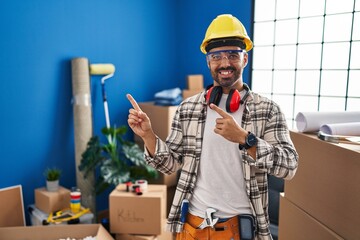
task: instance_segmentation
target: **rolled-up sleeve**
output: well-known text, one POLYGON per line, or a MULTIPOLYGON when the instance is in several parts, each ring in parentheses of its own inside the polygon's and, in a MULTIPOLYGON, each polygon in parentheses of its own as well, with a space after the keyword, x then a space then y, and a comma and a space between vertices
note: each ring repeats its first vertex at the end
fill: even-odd
POLYGON ((256 133, 258 140, 256 154, 256 160, 252 159, 246 152, 244 157, 248 159, 250 163, 260 170, 280 178, 289 179, 293 178, 296 172, 298 164, 298 155, 290 137, 289 129, 288 129, 285 117, 277 104, 271 101, 264 104, 264 109, 266 109, 267 114, 262 115, 260 122, 260 117, 256 118, 255 119, 252 124, 255 125, 256 133))

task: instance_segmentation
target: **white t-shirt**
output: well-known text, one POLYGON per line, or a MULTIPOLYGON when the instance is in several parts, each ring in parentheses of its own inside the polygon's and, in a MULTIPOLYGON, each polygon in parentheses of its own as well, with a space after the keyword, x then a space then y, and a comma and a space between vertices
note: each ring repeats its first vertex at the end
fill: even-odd
MULTIPOLYGON (((194 215, 204 218, 206 209, 210 207, 218 211, 214 214, 216 217, 227 218, 242 214, 250 214, 251 210, 249 200, 246 193, 245 184, 242 167, 242 158, 238 147, 238 143, 234 143, 227 140, 214 132, 216 118, 220 118, 220 115, 208 107, 207 113, 203 140, 201 157, 197 180, 193 195, 189 202, 189 212, 194 215)), ((236 112, 230 113, 240 125, 243 113, 244 106, 241 106, 236 112)), ((218 106, 225 110, 225 106, 228 95, 224 93, 218 106)), ((241 91, 241 97, 243 97, 245 91, 241 91)))

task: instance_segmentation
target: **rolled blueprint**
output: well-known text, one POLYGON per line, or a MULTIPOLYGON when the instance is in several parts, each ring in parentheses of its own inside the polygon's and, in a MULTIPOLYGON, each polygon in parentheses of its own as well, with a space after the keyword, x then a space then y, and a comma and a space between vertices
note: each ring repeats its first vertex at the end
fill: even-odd
POLYGON ((93 213, 96 213, 96 209, 94 191, 94 175, 89 174, 85 180, 83 173, 79 171, 78 167, 81 161, 82 153, 86 150, 87 144, 93 134, 92 117, 91 95, 90 88, 90 83, 89 62, 87 58, 75 58, 71 60, 72 74, 73 107, 74 117, 75 153, 76 180, 77 186, 81 190, 82 196, 82 204, 86 207, 90 208, 93 213))
POLYGON ((347 123, 342 123, 326 124, 321 126, 320 129, 323 133, 333 135, 355 136, 360 136, 360 122, 351 122, 347 123))
POLYGON ((312 132, 319 131, 320 127, 325 124, 342 123, 356 122, 360 122, 360 111, 345 111, 343 112, 299 112, 295 118, 296 124, 298 131, 303 132, 312 132))

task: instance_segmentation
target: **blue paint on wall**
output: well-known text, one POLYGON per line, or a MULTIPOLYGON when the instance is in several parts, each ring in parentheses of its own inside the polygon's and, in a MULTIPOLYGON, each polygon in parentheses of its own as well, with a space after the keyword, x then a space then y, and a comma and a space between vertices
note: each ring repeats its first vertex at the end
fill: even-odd
MULTIPOLYGON (((75 169, 74 137, 71 74, 71 59, 78 57, 87 57, 91 63, 113 63, 116 67, 115 77, 107 80, 106 85, 111 123, 118 126, 126 124, 127 113, 130 106, 124 95, 130 91, 139 102, 152 100, 155 93, 161 90, 176 87, 184 88, 186 74, 204 74, 207 85, 211 80, 203 55, 198 49, 208 25, 215 16, 222 13, 232 13, 241 19, 251 35, 251 1, 226 0, 221 3, 208 1, 130 0, 110 0, 96 1, 92 0, 32 1, 13 0, 0 3, 0 27, 2 34, 0 41, 0 91, 0 130, 1 134, 0 147, 0 188, 21 184, 23 188, 25 207, 34 202, 34 189, 46 185, 42 173, 47 166, 57 166, 64 171, 60 184, 68 188, 76 184, 75 169)), ((91 77, 94 134, 99 134, 101 128, 105 126, 105 120, 101 96, 100 77, 91 77)), ((100 197, 97 203, 99 210, 107 208, 107 195, 100 197)), ((245 81, 249 80, 249 67, 245 73, 245 81)), ((129 132, 128 137, 133 137, 129 132)))

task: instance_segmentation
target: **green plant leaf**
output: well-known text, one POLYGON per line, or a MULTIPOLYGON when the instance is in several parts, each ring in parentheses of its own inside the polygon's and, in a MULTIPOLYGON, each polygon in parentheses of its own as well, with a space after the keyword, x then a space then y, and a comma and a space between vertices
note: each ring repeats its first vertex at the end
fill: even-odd
POLYGON ((128 167, 124 164, 120 169, 111 159, 106 159, 101 167, 101 175, 104 179, 104 181, 115 186, 121 183, 128 181, 130 174, 128 167))
POLYGON ((102 143, 99 137, 95 136, 90 139, 80 161, 79 170, 84 172, 84 177, 87 177, 91 173, 95 173, 96 168, 100 170, 95 185, 96 194, 100 194, 108 188, 123 183, 140 179, 152 179, 158 177, 158 172, 153 168, 147 165, 145 161, 143 152, 138 145, 133 142, 126 140, 124 137, 128 128, 125 124, 124 126, 111 128, 103 128, 101 131, 106 138, 106 142, 102 143))
POLYGON ((84 172, 84 177, 87 177, 89 173, 91 173, 95 170, 97 166, 101 165, 101 161, 102 162, 106 159, 103 155, 103 150, 100 144, 99 137, 95 136, 89 140, 89 141, 86 149, 82 155, 82 159, 81 160, 78 168, 79 170, 84 172))
POLYGON ((122 149, 126 157, 127 158, 133 163, 137 166, 145 166, 146 164, 144 160, 144 152, 140 148, 138 145, 133 143, 134 144, 128 145, 122 145, 122 149))
POLYGON ((54 168, 49 168, 45 169, 44 174, 44 175, 46 179, 46 180, 51 181, 59 180, 60 177, 62 172, 59 168, 53 167, 54 168))

